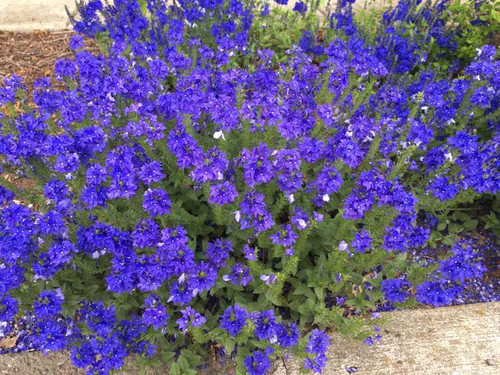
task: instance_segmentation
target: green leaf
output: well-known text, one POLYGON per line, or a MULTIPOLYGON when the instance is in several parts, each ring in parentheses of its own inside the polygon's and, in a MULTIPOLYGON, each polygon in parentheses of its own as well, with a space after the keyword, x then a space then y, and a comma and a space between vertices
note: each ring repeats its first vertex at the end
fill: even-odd
POLYGON ((181 375, 181 371, 179 365, 178 366, 177 362, 173 362, 170 367, 169 375, 181 375))
POLYGON ((476 229, 476 228, 478 224, 478 220, 469 220, 465 222, 464 221, 463 226, 466 228, 471 230, 476 229))
POLYGON ((233 352, 236 344, 236 341, 230 337, 228 336, 224 341, 223 345, 224 345, 226 352, 230 354, 231 353, 233 352))
POLYGON ((303 295, 309 298, 310 299, 314 299, 315 297, 315 296, 311 288, 307 287, 306 285, 300 284, 299 286, 295 288, 295 290, 291 293, 294 295, 303 295))

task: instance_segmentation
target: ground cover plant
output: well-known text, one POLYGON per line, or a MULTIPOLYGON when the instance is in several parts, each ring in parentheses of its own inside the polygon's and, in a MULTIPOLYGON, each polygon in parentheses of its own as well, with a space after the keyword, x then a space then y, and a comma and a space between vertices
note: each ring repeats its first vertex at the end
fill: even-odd
POLYGON ((65 89, 52 89, 50 80, 42 78, 35 83, 32 97, 27 97, 21 77, 6 77, 0 91, 0 279, 2 336, 21 331, 18 347, 46 351, 69 349, 73 363, 93 374, 106 374, 121 367, 126 356, 134 353, 171 362, 171 374, 195 374, 204 352, 217 345, 236 358, 238 374, 266 374, 275 359, 293 355, 303 360, 303 369, 318 373, 324 368, 329 339, 324 329, 331 328, 371 344, 380 338, 377 311, 385 307, 444 306, 460 300, 486 271, 478 244, 459 235, 465 229, 474 229, 480 221, 468 211, 489 206, 499 191, 500 65, 495 47, 481 44, 475 56, 452 59, 460 35, 445 22, 449 2, 422 4, 418 1, 402 1, 378 18, 370 32, 355 20, 351 1, 341 1, 326 19, 311 14, 320 4, 299 1, 285 17, 293 22, 280 28, 268 3, 184 0, 169 5, 159 0, 115 0, 112 6, 95 0, 79 3, 79 16, 72 20, 77 33, 97 39, 103 54, 86 52, 81 35, 70 40, 75 57, 58 60, 54 73, 65 89), (297 42, 282 36, 289 26, 300 32, 297 42), (21 179, 31 182, 29 188, 15 182, 21 179))

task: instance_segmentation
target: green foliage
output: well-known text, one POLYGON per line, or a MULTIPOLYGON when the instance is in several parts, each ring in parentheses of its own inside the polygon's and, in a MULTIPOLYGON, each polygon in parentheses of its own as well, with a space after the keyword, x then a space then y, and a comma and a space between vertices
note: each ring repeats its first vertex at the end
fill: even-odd
POLYGON ((481 216, 481 220, 484 224, 484 229, 488 230, 492 230, 496 237, 499 244, 500 244, 500 194, 497 194, 494 198, 491 203, 491 210, 488 214, 481 216))
POLYGON ((455 40, 457 47, 456 56, 464 62, 469 62, 477 54, 477 50, 486 44, 493 45, 498 45, 500 42, 500 2, 497 0, 451 0, 447 10, 445 21, 456 35, 455 40))

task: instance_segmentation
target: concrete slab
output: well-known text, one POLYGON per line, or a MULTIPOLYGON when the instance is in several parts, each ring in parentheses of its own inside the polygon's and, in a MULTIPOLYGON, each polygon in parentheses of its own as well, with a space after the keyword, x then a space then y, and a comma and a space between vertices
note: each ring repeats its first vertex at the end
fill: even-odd
MULTIPOLYGON (((380 343, 370 347, 356 341, 344 338, 337 334, 332 334, 332 344, 328 353, 329 362, 323 374, 330 375, 347 374, 346 367, 357 367, 358 375, 500 375, 500 302, 457 306, 434 309, 409 310, 385 313, 390 319, 389 323, 381 327, 382 339, 380 343)), ((287 369, 281 364, 273 375, 299 375, 300 362, 293 361, 287 365, 287 369)))
POLYGON ((65 9, 65 4, 72 12, 76 10, 75 0, 0 0, 0 30, 15 31, 52 30, 63 30, 71 28, 65 9))
MULTIPOLYGON (((55 31, 66 30, 71 28, 65 9, 66 5, 72 13, 76 11, 75 0, 0 0, 0 30, 9 31, 24 31, 29 32, 35 30, 48 30, 55 31)), ((356 9, 371 8, 378 8, 387 3, 391 0, 358 0, 355 5, 356 9)), ((287 7, 291 10, 297 0, 289 0, 287 7)), ((329 4, 333 7, 337 0, 331 0, 329 4)), ((272 1, 271 1, 271 5, 280 6, 272 1)))

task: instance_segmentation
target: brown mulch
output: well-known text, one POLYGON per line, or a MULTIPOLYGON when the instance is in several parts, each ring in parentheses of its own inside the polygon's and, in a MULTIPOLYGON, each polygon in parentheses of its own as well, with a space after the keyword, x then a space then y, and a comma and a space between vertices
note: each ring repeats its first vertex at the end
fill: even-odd
MULTIPOLYGON (((0 32, 0 77, 9 75, 13 73, 21 76, 25 79, 25 83, 30 87, 36 78, 48 76, 55 82, 53 71, 55 61, 60 58, 72 58, 73 52, 69 47, 69 41, 74 32, 72 31, 63 31, 55 32, 36 30, 30 33, 16 32, 0 32)), ((98 53, 98 48, 94 41, 86 39, 86 49, 98 53)))

